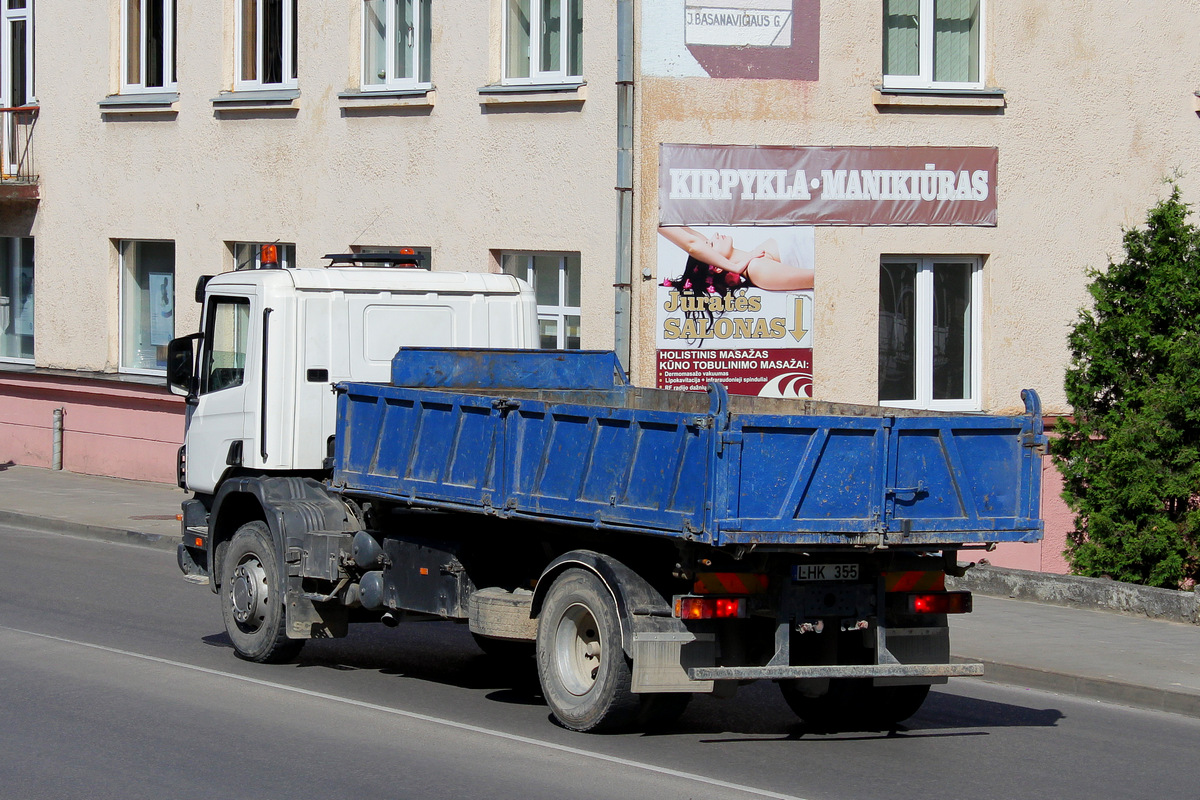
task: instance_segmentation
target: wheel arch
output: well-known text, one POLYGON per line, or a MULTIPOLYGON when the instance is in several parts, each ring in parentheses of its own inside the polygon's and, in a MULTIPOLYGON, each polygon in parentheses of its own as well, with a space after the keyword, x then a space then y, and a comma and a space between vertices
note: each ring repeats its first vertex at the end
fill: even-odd
POLYGON ((559 575, 573 568, 579 568, 592 573, 598 578, 612 597, 617 610, 621 630, 622 648, 626 655, 632 657, 633 634, 637 627, 636 616, 672 617, 672 610, 668 601, 642 576, 612 556, 589 550, 575 550, 557 557, 542 572, 535 587, 530 612, 532 617, 538 617, 549 589, 559 575))
POLYGON ((241 526, 249 522, 263 521, 271 531, 279 561, 280 574, 286 576, 287 539, 315 530, 357 530, 358 522, 349 520, 346 505, 320 482, 311 478, 284 476, 243 476, 228 480, 220 486, 213 500, 209 529, 210 562, 213 575, 212 585, 214 593, 219 590, 221 566, 216 557, 220 545, 230 540, 241 526))

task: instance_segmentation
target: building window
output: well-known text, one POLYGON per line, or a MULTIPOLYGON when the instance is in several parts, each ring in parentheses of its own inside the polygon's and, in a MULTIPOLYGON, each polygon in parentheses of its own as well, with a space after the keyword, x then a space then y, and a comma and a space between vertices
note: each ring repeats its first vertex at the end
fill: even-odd
POLYGON ((431 33, 430 14, 431 0, 364 0, 363 72, 362 87, 364 91, 415 88, 429 85, 431 33))
POLYGON ((0 87, 0 107, 23 107, 33 98, 33 33, 31 0, 8 0, 0 6, 0 75, 4 75, 0 87))
POLYGON ((0 237, 0 360, 32 361, 34 354, 34 266, 33 239, 0 237))
POLYGON ((122 65, 121 92, 128 93, 172 91, 176 89, 176 0, 122 0, 122 65))
POLYGON ((175 243, 168 241, 122 241, 119 246, 120 256, 120 349, 122 370, 137 372, 161 372, 166 369, 166 346, 174 336, 175 274, 175 243))
MULTIPOLYGON (((417 257, 417 267, 426 270, 432 270, 432 249, 428 247, 413 246, 409 247, 370 245, 351 245, 350 252, 356 255, 368 255, 374 253, 394 255, 400 255, 404 251, 411 251, 417 257)), ((358 263, 364 267, 392 267, 394 262, 384 261, 374 262, 365 260, 358 263)))
POLYGON ((884 259, 880 271, 878 391, 880 404, 908 407, 953 410, 978 410, 980 377, 978 340, 980 323, 978 308, 983 276, 979 258, 934 257, 884 259))
POLYGON ((503 43, 504 83, 509 84, 535 84, 578 81, 582 74, 582 0, 505 0, 503 43))
POLYGON ((539 335, 539 346, 543 349, 580 349, 580 254, 554 254, 504 253, 501 258, 503 271, 525 281, 533 287, 537 304, 539 335))
POLYGON ((983 89, 983 22, 984 0, 884 0, 883 62, 885 88, 902 88, 983 89))
POLYGON ((238 50, 236 62, 235 90, 242 91, 279 88, 295 88, 297 84, 297 0, 239 0, 236 35, 238 50))
MULTIPOLYGON (((233 270, 255 269, 262 268, 262 246, 269 243, 232 243, 230 247, 233 255, 233 270)), ((282 268, 292 268, 296 266, 294 244, 274 243, 278 266, 282 268)))

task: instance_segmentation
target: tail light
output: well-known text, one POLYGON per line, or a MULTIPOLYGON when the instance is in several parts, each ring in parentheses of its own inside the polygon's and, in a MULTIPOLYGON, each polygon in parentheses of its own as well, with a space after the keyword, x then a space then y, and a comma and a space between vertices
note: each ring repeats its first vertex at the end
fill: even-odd
POLYGON ((900 604, 903 611, 914 614, 953 614, 970 613, 972 609, 972 596, 970 592, 963 591, 959 592, 940 592, 903 594, 899 596, 900 604))
POLYGON ((745 598, 707 596, 703 597, 687 595, 675 597, 675 616, 681 619, 690 620, 743 618, 747 616, 747 606, 745 598))

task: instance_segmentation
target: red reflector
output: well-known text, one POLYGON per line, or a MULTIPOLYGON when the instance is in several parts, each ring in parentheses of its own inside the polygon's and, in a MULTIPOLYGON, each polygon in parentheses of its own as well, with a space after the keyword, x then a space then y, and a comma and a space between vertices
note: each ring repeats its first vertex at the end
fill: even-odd
POLYGON ((941 592, 943 593, 914 594, 908 595, 908 609, 910 613, 950 614, 955 613, 970 613, 972 609, 972 597, 970 592, 941 592))
POLYGON ((680 596, 675 600, 675 615, 682 619, 719 619, 744 617, 746 607, 744 598, 680 596))

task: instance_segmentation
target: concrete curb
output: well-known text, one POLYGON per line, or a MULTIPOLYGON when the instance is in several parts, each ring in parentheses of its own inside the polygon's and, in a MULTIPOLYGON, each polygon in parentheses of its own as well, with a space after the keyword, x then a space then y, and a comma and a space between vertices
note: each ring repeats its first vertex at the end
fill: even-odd
POLYGON ((1106 679, 1067 674, 958 655, 952 655, 951 660, 957 663, 983 663, 985 671, 982 680, 989 682, 1058 693, 1154 711, 1173 713, 1200 719, 1200 695, 1181 691, 1125 683, 1106 679))
POLYGON ((0 510, 0 524, 22 527, 44 533, 87 537, 118 543, 130 544, 174 552, 180 540, 179 536, 168 536, 55 519, 4 510, 0 510))
POLYGON ((969 570, 963 578, 947 578, 947 588, 970 590, 980 594, 1090 610, 1106 610, 1151 619, 1200 624, 1200 597, 1197 593, 1154 588, 1105 579, 1017 570, 984 565, 979 565, 969 570))

